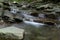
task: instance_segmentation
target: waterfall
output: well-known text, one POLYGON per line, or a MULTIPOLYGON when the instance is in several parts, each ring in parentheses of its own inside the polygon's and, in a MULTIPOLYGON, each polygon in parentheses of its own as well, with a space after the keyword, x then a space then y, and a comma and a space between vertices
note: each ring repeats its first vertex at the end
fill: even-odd
POLYGON ((41 27, 42 26, 46 24, 34 22, 34 19, 32 18, 35 18, 29 15, 25 14, 24 16, 25 18, 23 20, 24 23, 30 25, 37 27, 41 27))

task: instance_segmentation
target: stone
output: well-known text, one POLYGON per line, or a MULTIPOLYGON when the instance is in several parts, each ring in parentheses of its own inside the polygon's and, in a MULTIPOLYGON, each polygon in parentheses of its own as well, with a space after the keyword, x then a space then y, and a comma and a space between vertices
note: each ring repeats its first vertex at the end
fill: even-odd
POLYGON ((49 12, 47 13, 52 12, 55 10, 53 9, 47 9, 45 10, 43 11, 45 12, 49 12))
POLYGON ((14 20, 16 23, 20 23, 24 21, 23 20, 16 18, 14 18, 14 20))
POLYGON ((12 26, 11 27, 1 28, 0 31, 0 38, 4 39, 5 38, 6 39, 7 37, 7 40, 11 39, 23 39, 24 31, 24 29, 20 29, 16 27, 12 26), (8 39, 8 38, 9 38, 10 39, 8 39))
POLYGON ((50 25, 55 25, 55 23, 51 22, 45 22, 45 24, 50 25))
POLYGON ((56 15, 54 14, 45 14, 45 17, 51 19, 57 19, 56 15))
POLYGON ((1 2, 4 4, 2 5, 10 6, 9 3, 5 2, 1 2))
POLYGON ((45 18, 45 14, 39 14, 39 18, 45 18))
POLYGON ((35 12, 33 12, 29 15, 36 17, 38 17, 39 13, 35 12))

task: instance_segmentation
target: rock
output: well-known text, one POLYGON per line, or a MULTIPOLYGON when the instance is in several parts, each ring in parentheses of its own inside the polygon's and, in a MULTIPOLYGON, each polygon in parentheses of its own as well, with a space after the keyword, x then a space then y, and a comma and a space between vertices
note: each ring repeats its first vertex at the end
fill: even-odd
POLYGON ((33 12, 29 15, 36 17, 38 17, 39 13, 33 12))
POLYGON ((45 14, 39 14, 39 18, 45 18, 45 14))
POLYGON ((46 8, 42 7, 40 8, 36 8, 36 10, 44 10, 46 8))
POLYGON ((44 22, 45 24, 50 25, 55 25, 55 23, 49 22, 44 22))
POLYGON ((5 11, 4 15, 10 17, 10 19, 13 19, 13 14, 6 10, 5 11))
POLYGON ((9 3, 5 2, 1 2, 4 4, 2 5, 10 6, 9 3))
POLYGON ((8 27, 0 29, 0 40, 4 39, 5 40, 9 40, 9 39, 13 40, 14 39, 18 40, 19 38, 19 40, 23 39, 24 31, 24 29, 20 29, 13 26, 9 27, 8 27))
POLYGON ((59 15, 60 15, 60 8, 56 8, 54 12, 59 15))
POLYGON ((45 10, 44 11, 44 12, 48 12, 49 13, 55 11, 52 9, 47 9, 45 10))
POLYGON ((38 20, 34 20, 34 22, 41 23, 43 23, 43 21, 38 20))
POLYGON ((36 8, 47 8, 48 6, 48 4, 44 5, 42 5, 36 8))
POLYGON ((45 14, 45 17, 48 18, 53 19, 57 19, 56 15, 52 14, 45 14))
POLYGON ((58 19, 59 22, 60 20, 60 16, 56 18, 58 19))
POLYGON ((11 9, 9 7, 5 7, 2 9, 10 11, 11 9))
POLYGON ((11 19, 6 22, 7 23, 11 24, 15 23, 15 20, 11 20, 11 19))
POLYGON ((26 8, 27 6, 26 5, 22 5, 22 8, 26 8))
POLYGON ((0 7, 1 9, 3 4, 1 3, 0 3, 0 7))
POLYGON ((12 4, 18 7, 22 7, 22 5, 18 4, 20 3, 14 2, 12 4))
POLYGON ((20 23, 24 21, 22 20, 17 18, 13 18, 16 23, 20 23))
POLYGON ((9 23, 8 22, 10 18, 7 16, 3 16, 2 19, 5 23, 9 23))
POLYGON ((41 5, 36 8, 36 10, 40 10, 49 9, 53 9, 53 6, 52 8, 50 4, 45 4, 47 5, 41 5))
POLYGON ((17 2, 15 1, 12 2, 15 4, 17 4, 17 2))
POLYGON ((9 20, 9 17, 7 16, 3 16, 2 19, 5 20, 9 20))

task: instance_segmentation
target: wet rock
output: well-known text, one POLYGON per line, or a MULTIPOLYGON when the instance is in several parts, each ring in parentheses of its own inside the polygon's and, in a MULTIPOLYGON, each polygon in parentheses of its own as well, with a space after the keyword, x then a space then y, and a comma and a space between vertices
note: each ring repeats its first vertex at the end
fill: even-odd
POLYGON ((57 10, 56 8, 54 12, 59 15, 60 15, 60 8, 57 8, 57 10))
POLYGON ((9 17, 7 16, 3 16, 2 18, 3 22, 5 22, 7 24, 11 24, 15 23, 15 21, 9 17))
POLYGON ((54 8, 49 5, 51 4, 47 4, 45 5, 41 5, 37 7, 36 6, 36 10, 41 10, 48 9, 52 9, 54 8))
POLYGON ((27 8, 27 5, 22 5, 22 8, 27 8))
POLYGON ((48 18, 53 19, 57 19, 56 15, 52 14, 45 14, 45 17, 48 18))
POLYGON ((45 18, 45 14, 39 14, 39 18, 45 18))
POLYGON ((58 19, 59 22, 60 20, 60 16, 56 18, 58 19))
POLYGON ((3 16, 2 18, 3 22, 5 22, 7 24, 14 23, 14 21, 9 21, 11 20, 10 17, 6 16, 3 16))
POLYGON ((53 9, 53 7, 47 7, 47 9, 53 9))
POLYGON ((34 21, 34 22, 43 23, 43 21, 35 20, 34 21))
POLYGON ((22 7, 23 6, 18 3, 11 3, 14 5, 18 7, 22 7))
POLYGON ((5 2, 1 2, 4 4, 2 5, 10 6, 9 3, 5 2))
POLYGON ((22 20, 17 18, 13 18, 16 23, 20 23, 24 21, 22 20))
POLYGON ((6 23, 12 24, 16 22, 13 20, 8 20, 6 23))
POLYGON ((39 13, 33 12, 29 15, 36 17, 38 17, 39 13))
POLYGON ((7 16, 3 16, 2 19, 5 20, 9 20, 9 17, 7 16))
POLYGON ((33 9, 35 8, 30 5, 22 5, 22 7, 21 5, 22 9, 28 9, 33 8, 33 9))
POLYGON ((36 8, 36 10, 44 10, 46 8, 42 7, 40 8, 36 8))
POLYGON ((54 11, 53 9, 47 9, 43 11, 46 12, 50 13, 54 11))
POLYGON ((14 4, 18 4, 19 3, 15 1, 11 2, 14 4))
POLYGON ((18 4, 17 7, 21 7, 23 6, 18 4))
POLYGON ((3 10, 7 10, 9 11, 12 10, 8 7, 4 7, 3 10))
POLYGON ((2 7, 0 4, 0 9, 2 7))
POLYGON ((44 22, 45 24, 50 25, 55 25, 55 23, 49 22, 44 22))
POLYGON ((33 6, 29 5, 28 4, 27 8, 31 8, 33 6))
POLYGON ((36 6, 31 6, 32 9, 36 9, 36 6))
POLYGON ((0 7, 1 9, 3 4, 1 3, 0 3, 0 7))

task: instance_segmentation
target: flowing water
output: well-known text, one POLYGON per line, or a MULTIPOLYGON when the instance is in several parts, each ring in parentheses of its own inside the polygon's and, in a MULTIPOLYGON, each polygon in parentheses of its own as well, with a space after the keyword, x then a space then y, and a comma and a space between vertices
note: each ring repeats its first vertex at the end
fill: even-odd
MULTIPOLYGON (((34 39, 33 38, 37 40, 40 39, 43 40, 45 38, 46 39, 46 37, 45 36, 47 36, 47 35, 50 37, 51 37, 50 35, 48 35, 50 33, 52 32, 50 30, 52 29, 48 27, 45 28, 45 26, 44 26, 46 24, 34 22, 33 19, 35 19, 36 17, 30 16, 30 15, 28 15, 30 13, 29 10, 19 10, 21 12, 16 14, 17 14, 19 17, 25 17, 23 18, 23 22, 18 24, 12 24, 8 26, 5 26, 5 24, 4 25, 0 25, 0 28, 9 27, 13 26, 24 29, 26 33, 25 40, 32 40, 30 38, 34 39), (44 27, 42 30, 41 27, 44 27), (31 34, 31 31, 33 34, 31 34), (37 37, 36 35, 38 35, 37 37), (38 37, 38 39, 36 39, 38 37), (40 33, 40 32, 42 32, 40 33), (28 20, 29 19, 29 20, 28 20), (40 29, 39 28, 40 28, 40 29), (45 29, 44 29, 45 28, 45 29), (41 30, 40 29, 41 29, 41 30), (50 30, 49 30, 50 29, 50 30), (49 30, 49 31, 48 31, 49 30), (49 33, 48 33, 49 32, 49 33), (36 34, 35 33, 36 33, 36 34), (48 33, 48 34, 47 34, 48 33), (35 38, 34 37, 35 37, 35 38)), ((8 14, 10 12, 6 11, 5 13, 7 13, 7 15, 10 15, 8 14)), ((55 29, 53 29, 53 32, 55 29)), ((54 37, 52 36, 52 37, 54 37)), ((10 13, 11 14, 11 13, 10 13)), ((40 15, 39 15, 40 16, 40 15)), ((42 16, 43 17, 43 16, 42 16)), ((55 33, 54 33, 55 34, 55 33)), ((48 38, 48 37, 47 38, 48 38)))

